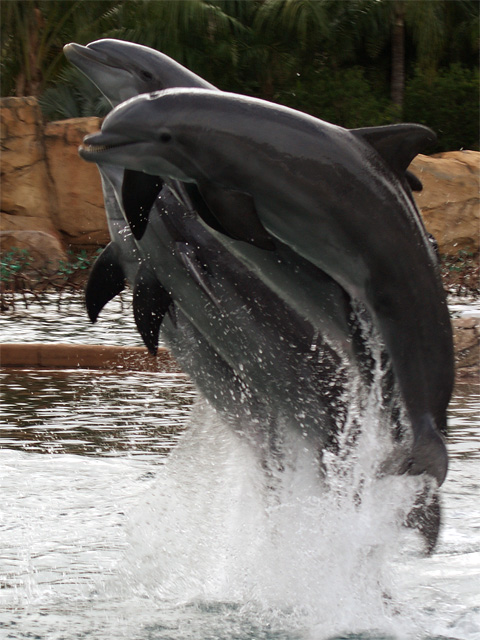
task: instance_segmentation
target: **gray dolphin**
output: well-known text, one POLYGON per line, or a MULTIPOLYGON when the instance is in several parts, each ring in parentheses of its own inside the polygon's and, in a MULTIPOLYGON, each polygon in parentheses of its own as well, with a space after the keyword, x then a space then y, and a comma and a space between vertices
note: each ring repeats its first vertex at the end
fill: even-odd
MULTIPOLYGON (((91 320, 95 321, 101 308, 118 292, 124 288, 125 280, 133 287, 133 309, 136 323, 146 345, 152 353, 156 351, 160 324, 168 345, 184 372, 188 374, 208 403, 228 421, 232 428, 255 443, 264 461, 269 461, 268 453, 278 436, 275 427, 276 413, 269 404, 258 396, 228 365, 180 310, 174 308, 173 299, 163 286, 135 241, 122 211, 120 197, 124 171, 116 166, 102 165, 101 174, 109 232, 112 239, 95 263, 90 275, 85 292, 87 309, 91 320)), ((162 206, 169 206, 166 200, 169 196, 176 215, 185 211, 167 190, 162 206)), ((146 239, 153 236, 148 229, 146 239)))
POLYGON ((79 152, 87 161, 116 163, 128 168, 196 184, 208 206, 223 228, 248 241, 261 225, 260 244, 268 236, 281 240, 337 281, 352 297, 365 303, 386 344, 414 430, 415 449, 422 457, 435 456, 441 482, 448 468, 445 447, 438 431, 446 428, 446 411, 453 384, 453 349, 448 311, 434 256, 417 211, 401 180, 407 165, 432 137, 430 130, 414 125, 400 125, 397 155, 387 163, 380 153, 361 136, 290 109, 252 98, 197 89, 176 89, 140 96, 120 105, 106 118, 101 133, 88 136, 79 152), (255 221, 255 225, 242 229, 242 220, 255 221))
MULTIPOLYGON (((160 205, 155 202, 152 219, 137 247, 125 224, 122 210, 125 205, 125 188, 122 168, 100 164, 107 216, 112 241, 94 267, 86 290, 87 306, 91 318, 95 320, 98 310, 123 282, 125 276, 134 286, 134 313, 140 332, 151 351, 157 349, 152 337, 166 313, 164 331, 176 357, 206 397, 212 401, 212 387, 216 395, 213 406, 231 416, 233 408, 227 393, 219 393, 220 383, 208 386, 206 382, 216 371, 234 398, 243 398, 237 410, 248 409, 250 416, 269 415, 266 406, 250 389, 258 389, 273 398, 280 394, 280 385, 274 390, 274 369, 281 375, 283 387, 290 388, 275 405, 283 406, 283 412, 293 424, 298 415, 307 413, 301 427, 322 433, 321 443, 334 436, 341 403, 336 397, 332 382, 339 359, 335 359, 331 350, 329 363, 312 365, 321 342, 317 332, 263 283, 259 281, 190 214, 164 187, 161 192, 160 205), (229 336, 227 341, 212 338, 212 315, 204 312, 212 299, 219 311, 214 334, 229 336), (199 337, 197 352, 192 343, 187 357, 180 347, 182 332, 199 337), (270 365, 259 365, 251 356, 260 345, 270 365), (176 241, 158 219, 160 206, 176 241), (192 278, 198 288, 197 295, 181 296, 181 292, 192 288, 192 278), (213 279, 201 266, 206 263, 217 270, 213 279), (112 280, 112 273, 118 273, 115 287, 104 287, 107 279, 112 280), (176 295, 180 300, 179 308, 186 311, 172 310, 171 304, 176 295), (247 313, 242 323, 236 320, 246 305, 247 313), (303 387, 298 391, 298 381, 305 366, 303 387), (267 387, 262 381, 265 369, 268 382, 267 387), (203 335, 194 327, 195 323, 203 329, 203 335), (199 352, 205 355, 202 367, 199 352), (142 283, 146 277, 149 291, 142 283), (125 267, 131 265, 130 275, 125 267), (172 314, 177 321, 172 325, 172 314)), ((66 56, 94 81, 113 104, 117 104, 129 86, 132 93, 156 85, 191 83, 209 85, 158 52, 120 41, 102 40, 84 47, 73 43, 65 47, 66 56), (109 73, 122 59, 129 74, 122 69, 109 73), (149 80, 143 82, 148 69, 149 80)), ((322 303, 331 305, 330 313, 339 313, 334 304, 340 295, 342 317, 347 319, 350 312, 344 292, 328 277, 305 262, 303 270, 315 272, 311 279, 321 280, 322 303)), ((141 185, 128 184, 132 199, 142 200, 141 185)), ((141 172, 138 179, 150 178, 141 172)))
MULTIPOLYGON (((274 291, 325 336, 330 339, 350 357, 360 361, 365 353, 355 354, 352 350, 351 327, 347 320, 351 314, 351 309, 344 291, 329 277, 298 256, 287 246, 277 242, 276 253, 269 254, 243 242, 236 242, 225 235, 226 230, 218 223, 206 204, 195 184, 172 181, 170 186, 187 208, 196 210, 212 231, 223 231, 214 235, 225 247, 251 269, 274 291)), ((118 105, 122 100, 150 90, 172 87, 199 87, 213 91, 215 87, 165 55, 150 48, 128 42, 111 39, 102 39, 85 46, 72 43, 63 47, 67 58, 87 75, 107 97, 114 106, 118 105)), ((139 172, 126 170, 121 189, 123 210, 136 237, 140 238, 145 229, 152 204, 162 185, 157 178, 139 172)), ((390 151, 400 133, 396 127, 378 127, 355 130, 358 135, 368 136, 372 141, 390 151)), ((413 188, 421 189, 421 183, 410 173, 406 178, 413 188)), ((235 233, 229 233, 229 237, 235 237, 235 233)))
MULTIPOLYGON (((172 351, 184 370, 189 373, 207 400, 229 420, 234 428, 255 439, 256 445, 265 451, 274 449, 278 435, 271 403, 266 404, 253 394, 251 389, 239 378, 181 311, 171 305, 163 321, 163 332, 172 351)), ((167 57, 150 49, 121 41, 103 40, 84 47, 69 44, 66 48, 67 57, 84 71, 107 95, 114 105, 120 102, 119 96, 131 97, 125 91, 140 92, 167 86, 187 85, 213 87, 167 57), (109 87, 102 87, 107 80, 109 87)), ((99 263, 97 272, 109 274, 114 263, 121 266, 117 280, 122 282, 125 277, 134 285, 134 308, 138 326, 149 348, 154 351, 160 322, 166 309, 160 310, 151 293, 160 288, 160 302, 171 300, 149 268, 143 276, 149 261, 139 259, 136 272, 134 256, 139 253, 115 199, 122 191, 123 171, 118 167, 100 167, 104 189, 107 215, 114 253, 113 260, 110 244, 99 263), (145 279, 149 288, 140 289, 138 283, 145 279), (138 320, 139 314, 144 326, 138 320)), ((305 317, 324 314, 329 304, 332 315, 350 313, 343 305, 344 296, 338 296, 338 287, 322 273, 319 279, 324 283, 319 287, 312 286, 319 278, 318 271, 305 261, 301 261, 288 247, 278 244, 276 257, 242 242, 229 241, 223 234, 212 234, 261 277, 282 297, 288 291, 295 308, 303 308, 305 317), (308 295, 299 295, 299 282, 304 293, 319 294, 324 304, 316 309, 308 295), (288 268, 296 277, 286 278, 288 268)), ((206 258, 190 249, 178 252, 207 296, 212 292, 202 279, 212 280, 212 274, 205 273, 201 263, 206 258)), ((423 504, 421 524, 417 523, 431 551, 438 534, 439 512, 432 515, 432 508, 423 504)), ((376 138, 388 150, 395 146, 393 138, 399 133, 395 126, 358 130, 358 134, 376 138)), ((144 173, 130 191, 134 193, 133 204, 146 199, 137 190, 143 188, 148 192, 153 181, 144 173)), ((200 199, 192 183, 182 194, 182 184, 176 183, 174 187, 187 204, 200 199)), ((98 273, 91 280, 92 301, 103 283, 98 273)), ((422 189, 419 181, 407 171, 406 178, 411 189, 422 189)), ((183 229, 183 237, 192 241, 196 236, 188 227, 183 229)), ((130 190, 123 189, 123 204, 130 190)), ((210 214, 209 225, 216 223, 210 214)), ((390 383, 386 391, 391 393, 393 387, 390 383)))
MULTIPOLYGON (((352 352, 352 329, 349 319, 352 311, 344 291, 329 277, 295 254, 286 246, 277 243, 277 251, 271 255, 242 242, 231 241, 221 232, 214 236, 225 245, 225 250, 236 255, 289 305, 352 358, 359 360, 364 356, 363 349, 359 355, 352 352)), ((216 90, 213 86, 163 54, 143 46, 112 39, 102 39, 85 46, 72 43, 64 47, 66 57, 87 75, 107 97, 113 106, 118 105, 121 100, 155 88, 174 86, 190 86, 216 90)), ((134 233, 138 227, 144 232, 150 210, 163 185, 160 179, 141 172, 127 171, 114 175, 113 167, 108 167, 109 180, 102 177, 103 183, 114 184, 123 212, 126 216, 134 233)), ((173 181, 170 186, 188 210, 200 210, 202 219, 206 221, 211 232, 212 227, 223 230, 210 213, 196 187, 173 181)), ((93 285, 87 289, 88 300, 97 310, 108 296, 95 300, 95 289, 93 285)), ((92 283, 96 280, 103 264, 112 272, 109 262, 112 253, 107 247, 107 258, 93 274, 92 283)), ((101 175, 107 171, 100 162, 98 166, 101 175)), ((118 274, 116 285, 121 275, 121 269, 115 269, 118 274)), ((111 286, 107 290, 114 294, 115 288, 111 286)), ((145 309, 142 314, 145 319, 149 315, 145 309)), ((117 245, 125 246, 125 242, 117 241, 117 245)), ((111 217, 107 206, 107 218, 111 217)), ((124 229, 121 234, 128 236, 124 229)))

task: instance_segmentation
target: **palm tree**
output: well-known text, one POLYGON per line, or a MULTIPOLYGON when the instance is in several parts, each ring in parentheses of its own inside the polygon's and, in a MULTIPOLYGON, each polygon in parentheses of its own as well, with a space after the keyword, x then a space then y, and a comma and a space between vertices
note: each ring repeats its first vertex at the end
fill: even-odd
POLYGON ((63 63, 63 45, 72 40, 86 42, 101 20, 104 13, 114 3, 108 0, 102 3, 62 0, 10 0, 1 4, 2 95, 14 94, 18 96, 27 95, 39 95, 50 81, 55 77, 63 63))
POLYGON ((354 0, 360 10, 360 15, 364 17, 358 22, 358 30, 367 37, 367 52, 374 58, 384 51, 389 41, 391 48, 391 59, 390 90, 392 102, 396 105, 400 115, 403 107, 406 72, 406 42, 411 39, 415 50, 415 64, 427 75, 434 75, 446 51, 451 45, 452 30, 457 33, 460 24, 464 33, 468 24, 470 31, 470 43, 474 46, 476 31, 478 48, 478 3, 470 0, 457 0, 453 2, 446 0, 354 0))

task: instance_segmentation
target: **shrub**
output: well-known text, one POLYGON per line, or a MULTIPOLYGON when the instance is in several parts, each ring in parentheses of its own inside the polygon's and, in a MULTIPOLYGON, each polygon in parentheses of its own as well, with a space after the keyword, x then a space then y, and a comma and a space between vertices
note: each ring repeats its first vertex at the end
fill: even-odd
POLYGON ((405 97, 404 120, 421 123, 430 127, 437 133, 438 139, 437 146, 432 151, 442 151, 464 149, 479 150, 478 110, 479 76, 478 69, 467 69, 458 64, 454 64, 432 77, 425 73, 417 71, 414 78, 407 82, 405 97))

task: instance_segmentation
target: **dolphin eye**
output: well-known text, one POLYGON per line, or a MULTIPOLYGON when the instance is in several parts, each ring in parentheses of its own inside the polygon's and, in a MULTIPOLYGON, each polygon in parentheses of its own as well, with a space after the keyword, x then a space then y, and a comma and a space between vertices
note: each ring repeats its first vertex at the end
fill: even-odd
POLYGON ((171 133, 167 130, 161 130, 159 134, 159 140, 164 143, 167 143, 171 141, 172 137, 171 133))
POLYGON ((141 70, 141 73, 142 77, 148 80, 153 80, 153 76, 150 72, 143 70, 141 70))

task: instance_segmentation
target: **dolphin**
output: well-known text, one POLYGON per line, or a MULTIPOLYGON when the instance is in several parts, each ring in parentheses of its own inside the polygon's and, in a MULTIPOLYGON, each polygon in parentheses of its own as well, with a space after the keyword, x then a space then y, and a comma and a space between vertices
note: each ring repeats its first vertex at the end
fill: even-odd
MULTIPOLYGON (((352 354, 351 326, 345 321, 352 313, 343 290, 333 280, 291 251, 289 247, 277 242, 275 255, 270 255, 246 243, 231 241, 210 211, 195 184, 172 181, 169 185, 188 209, 199 211, 201 217, 212 231, 223 231, 213 235, 232 253, 246 264, 263 281, 327 337, 329 337, 351 357, 365 361, 365 353, 352 354)), ((74 43, 64 46, 64 52, 68 59, 85 73, 107 97, 113 106, 120 104, 123 100, 144 92, 171 87, 198 87, 210 90, 216 90, 214 86, 162 53, 141 45, 113 39, 102 39, 84 46, 74 43)), ((134 235, 139 238, 144 231, 155 195, 159 193, 162 186, 158 179, 140 172, 125 170, 122 186, 122 206, 134 235)), ((396 126, 356 129, 355 134, 365 136, 388 151, 399 136, 396 126)), ((413 189, 421 189, 421 182, 407 171, 406 180, 413 189)), ((363 366, 364 371, 368 372, 368 366, 363 366)))
POLYGON ((169 190, 163 190, 139 245, 161 283, 173 297, 175 305, 235 373, 258 396, 268 398, 291 425, 315 440, 319 449, 332 439, 341 427, 344 407, 342 396, 350 371, 340 356, 322 340, 318 332, 237 259, 225 250, 191 212, 187 212, 169 190))
MULTIPOLYGON (((267 403, 254 396, 251 389, 240 379, 178 308, 171 303, 163 320, 162 331, 170 348, 182 367, 191 377, 206 399, 230 421, 234 429, 253 438, 267 460, 267 450, 273 450, 278 433, 272 413, 272 403, 267 403)), ((215 89, 207 83, 159 52, 123 41, 103 40, 84 47, 77 45, 66 45, 66 56, 79 67, 103 90, 114 106, 121 101, 119 96, 130 97, 126 92, 135 83, 137 93, 169 86, 199 86, 215 89)), ((166 309, 158 310, 151 292, 159 288, 160 300, 164 299, 165 291, 149 268, 147 275, 150 289, 141 293, 138 284, 143 278, 138 275, 147 269, 148 261, 139 258, 136 274, 133 257, 138 251, 115 199, 111 205, 112 192, 122 193, 123 205, 131 209, 131 201, 143 200, 140 210, 144 206, 145 194, 139 193, 142 189, 148 193, 152 181, 148 175, 126 172, 130 186, 122 191, 122 172, 117 166, 100 167, 105 196, 107 217, 116 259, 120 266, 120 278, 130 271, 129 281, 138 283, 134 286, 134 311, 139 329, 149 349, 153 352, 156 347, 155 336, 166 309), (139 304, 144 325, 142 329, 137 317, 139 304), (149 319, 149 334, 145 329, 145 318, 149 319), (131 263, 132 269, 125 269, 131 263), (136 182, 132 184, 132 174, 136 182)), ((287 246, 277 245, 277 259, 272 260, 270 254, 242 242, 228 240, 225 235, 213 232, 215 238, 253 269, 279 293, 285 293, 285 286, 278 288, 279 281, 285 283, 285 265, 298 275, 309 271, 318 277, 318 270, 312 270, 311 264, 298 258, 287 246)), ((433 548, 439 529, 439 511, 432 517, 431 508, 422 506, 423 520, 428 523, 428 531, 417 526, 426 540, 429 550, 433 548)), ((382 145, 389 146, 395 127, 380 127, 356 131, 362 135, 376 136, 382 145)), ((175 183, 174 190, 182 195, 187 206, 194 200, 198 206, 203 204, 194 185, 175 183)), ((199 284, 208 295, 208 287, 202 286, 202 269, 190 248, 186 253, 182 253, 182 260, 191 269, 199 284)), ((421 183, 408 171, 404 177, 412 190, 421 190, 421 183)), ((323 294, 335 310, 335 298, 324 283, 323 294)), ((210 226, 216 226, 213 216, 203 207, 202 216, 210 226)), ((98 265, 98 271, 111 271, 110 258, 98 265)), ((298 306, 298 289, 293 278, 293 302, 298 306)), ((92 282, 91 291, 98 292, 100 281, 92 282)), ((303 308, 311 311, 312 304, 305 300, 303 308)), ((304 287, 312 289, 307 277, 304 287)), ((386 392, 391 394, 393 385, 389 384, 386 392)), ((185 237, 193 239, 188 229, 185 237)), ((154 194, 159 182, 155 178, 154 194)), ((346 311, 342 306, 335 313, 346 311)))
MULTIPOLYGON (((107 38, 95 41, 85 46, 74 43, 65 45, 64 52, 69 61, 80 69, 99 89, 114 107, 125 101, 140 94, 168 88, 181 87, 188 87, 217 90, 213 85, 166 55, 149 47, 116 39, 107 38)), ((140 175, 136 172, 126 171, 123 195, 129 201, 124 203, 127 217, 135 235, 140 237, 148 219, 148 212, 155 196, 160 190, 158 183, 144 175, 140 175), (132 193, 136 194, 135 202, 140 203, 136 207, 129 197, 132 193), (143 196, 139 200, 139 192, 143 196)), ((402 131, 395 125, 361 128, 352 130, 356 135, 364 137, 384 154, 395 154, 398 147, 398 138, 402 136, 402 131)), ((177 181, 174 188, 186 201, 194 206, 214 229, 223 231, 194 185, 188 183, 181 188, 177 181)), ((422 191, 422 182, 407 169, 404 175, 404 182, 412 191, 422 191)))
MULTIPOLYGON (((288 247, 278 244, 275 255, 269 255, 262 251, 250 251, 255 248, 242 242, 229 241, 209 211, 195 186, 173 181, 169 185, 188 210, 201 210, 201 218, 207 222, 209 229, 228 251, 232 252, 250 268, 256 270, 256 275, 260 278, 289 304, 352 357, 352 342, 350 316, 352 312, 345 292, 333 280, 304 260, 295 255, 288 247), (223 233, 214 233, 211 225, 219 231, 223 233)), ((86 74, 106 96, 113 106, 120 104, 122 100, 153 89, 174 86, 190 86, 216 90, 213 86, 164 54, 144 46, 112 39, 102 39, 84 46, 72 42, 64 47, 65 54, 69 60, 86 74)), ((156 196, 160 193, 164 183, 160 179, 140 172, 126 170, 123 174, 113 175, 113 167, 108 167, 109 176, 103 176, 106 170, 100 162, 98 166, 104 184, 110 184, 119 196, 117 198, 134 234, 136 229, 141 228, 143 233, 156 196)), ((99 277, 96 270, 90 287, 88 301, 95 299, 95 288, 92 283, 99 277)), ((97 309, 107 296, 103 296, 95 304, 97 309)), ((127 232, 122 230, 123 236, 133 243, 127 232)), ((364 352, 356 355, 357 360, 364 358, 364 352)), ((143 316, 148 318, 148 312, 144 309, 143 316)), ((109 262, 105 260, 105 264, 111 272, 109 262)), ((111 217, 107 206, 107 218, 111 217)))
POLYGON ((404 184, 404 173, 412 158, 434 137, 431 131, 418 125, 399 125, 396 156, 383 157, 379 146, 354 133, 299 112, 257 99, 200 89, 169 89, 130 99, 108 115, 100 133, 87 136, 79 154, 88 161, 116 163, 127 168, 188 183, 195 183, 208 207, 223 228, 234 235, 242 234, 242 220, 248 220, 242 237, 247 242, 261 225, 260 246, 266 237, 280 241, 333 278, 349 295, 365 304, 386 345, 413 428, 415 441, 411 467, 414 473, 417 460, 434 457, 439 483, 444 479, 447 468, 446 450, 440 434, 446 427, 446 411, 453 385, 453 354, 451 328, 445 298, 435 260, 417 210, 404 184), (254 219, 253 231, 247 225, 254 219))
MULTIPOLYGON (((114 105, 127 96, 127 90, 134 94, 141 90, 147 90, 153 86, 164 86, 171 83, 200 85, 215 89, 204 81, 162 54, 138 45, 111 40, 101 40, 85 47, 75 44, 66 45, 65 50, 67 57, 92 79, 114 105)), ((133 239, 125 228, 121 208, 125 206, 125 193, 121 170, 117 167, 101 164, 99 168, 105 195, 106 210, 111 236, 117 239, 104 251, 110 259, 112 244, 116 250, 115 257, 119 258, 119 248, 123 248, 122 262, 127 264, 130 256, 136 255, 144 270, 159 260, 154 258, 158 240, 149 228, 139 251, 132 245, 133 239), (148 259, 140 258, 148 251, 148 259)), ((137 297, 138 285, 134 287, 134 312, 138 327, 147 346, 154 353, 156 346, 152 339, 153 331, 146 331, 145 327, 154 326, 163 319, 173 299, 160 282, 169 282, 169 278, 160 271, 160 276, 157 280, 157 297, 161 303, 160 308, 156 310, 150 296, 137 297), (139 320, 143 318, 143 326, 139 320)), ((238 267, 246 273, 246 269, 232 258, 228 258, 229 254, 197 223, 190 222, 190 226, 184 224, 181 230, 176 229, 176 235, 184 241, 184 246, 203 237, 204 245, 213 244, 219 255, 223 254, 229 264, 224 267, 224 273, 230 274, 231 283, 238 275, 238 267), (233 269, 236 262, 237 272, 233 269)), ((87 307, 92 318, 97 318, 93 313, 107 297, 102 291, 103 282, 97 272, 103 269, 108 276, 112 271, 110 263, 102 259, 94 269, 87 288, 87 307)), ((181 258, 204 293, 209 294, 201 270, 196 266, 197 258, 191 256, 191 246, 188 252, 182 251, 181 258)), ((170 209, 170 217, 185 218, 181 205, 166 194, 162 200, 163 210, 170 209)), ((286 306, 278 303, 278 297, 273 294, 260 282, 260 296, 264 302, 273 299, 281 314, 286 306)), ((234 290, 229 302, 236 301, 229 308, 233 311, 244 303, 234 290)), ((324 285, 321 299, 335 307, 329 289, 324 285)), ((290 344, 296 343, 296 336, 280 331, 281 337, 290 344)), ((258 294, 258 284, 251 275, 248 286, 258 294)), ((199 375, 190 366, 189 371, 193 380, 197 380, 199 375)), ((314 330, 308 326, 311 335, 306 350, 311 348, 314 330)), ((351 309, 341 308, 342 315, 347 318, 351 309)), ((270 336, 272 344, 277 339, 276 328, 270 336)), ((258 341, 258 331, 251 330, 250 336, 258 341)), ((304 331, 308 324, 294 318, 304 331)), ((135 273, 129 280, 138 281, 140 277, 135 273)), ((249 347, 249 353, 254 349, 253 342, 249 347)), ((119 281, 123 274, 122 269, 116 269, 120 272, 119 281)), ((346 301, 341 291, 342 303, 346 301)), ((188 322, 184 316, 183 327, 188 322)), ((333 394, 330 386, 327 394, 333 394)), ((149 276, 150 288, 154 289, 149 276)), ((148 177, 142 172, 139 177, 148 177)), ((333 286, 336 295, 338 287, 333 286)), ((227 364, 223 362, 222 367, 227 368, 227 364)), ((325 281, 329 279, 320 274, 325 281)), ((177 316, 181 316, 181 312, 177 311, 177 316)), ((177 349, 177 358, 181 358, 177 349)), ((108 289, 112 294, 115 289, 108 289)), ((189 332, 194 330, 190 325, 189 332)))

